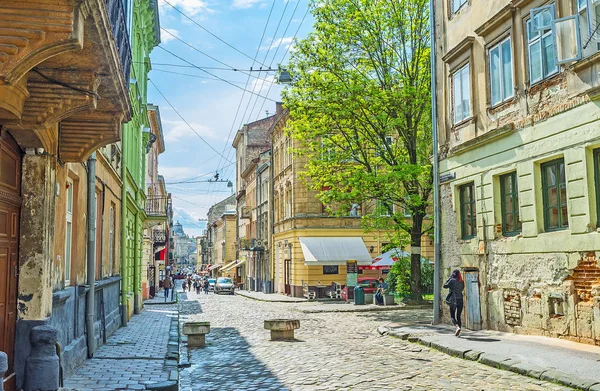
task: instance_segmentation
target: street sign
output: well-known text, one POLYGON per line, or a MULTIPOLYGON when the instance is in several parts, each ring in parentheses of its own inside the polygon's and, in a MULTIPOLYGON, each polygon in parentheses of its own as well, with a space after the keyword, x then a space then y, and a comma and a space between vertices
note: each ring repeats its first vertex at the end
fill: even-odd
POLYGON ((346 284, 348 287, 352 287, 357 285, 358 283, 358 264, 356 260, 348 260, 346 264, 346 271, 347 279, 346 284))
POLYGON ((456 173, 454 172, 450 172, 452 173, 446 173, 442 175, 439 176, 439 181, 440 183, 444 183, 455 179, 456 177, 456 173))

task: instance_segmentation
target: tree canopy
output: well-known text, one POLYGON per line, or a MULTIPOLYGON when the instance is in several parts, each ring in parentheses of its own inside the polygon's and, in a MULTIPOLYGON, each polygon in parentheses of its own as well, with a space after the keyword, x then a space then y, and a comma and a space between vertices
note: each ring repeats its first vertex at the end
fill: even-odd
POLYGON ((427 0, 312 0, 311 7, 315 20, 314 31, 306 38, 296 42, 288 69, 293 79, 292 85, 284 91, 284 104, 291 114, 286 128, 299 144, 294 152, 308 157, 305 172, 309 186, 319 191, 319 199, 335 213, 344 214, 355 204, 363 205, 362 220, 366 229, 388 230, 391 246, 400 246, 410 243, 413 250, 411 261, 411 291, 414 299, 420 299, 420 254, 421 236, 431 228, 423 224, 432 191, 432 171, 429 12, 427 0))

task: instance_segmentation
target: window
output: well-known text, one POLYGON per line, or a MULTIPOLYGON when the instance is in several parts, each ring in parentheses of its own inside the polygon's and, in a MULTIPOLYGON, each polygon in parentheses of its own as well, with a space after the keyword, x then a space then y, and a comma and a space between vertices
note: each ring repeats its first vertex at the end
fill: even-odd
POLYGON ((547 231, 558 230, 563 229, 568 227, 568 219, 566 189, 565 168, 563 159, 558 159, 541 165, 543 199, 544 221, 544 226, 547 231))
POLYGON ((323 273, 324 275, 328 275, 339 274, 339 266, 335 265, 324 265, 323 268, 323 273))
POLYGON ((554 18, 554 5, 545 7, 545 10, 539 13, 537 19, 541 20, 535 23, 539 29, 534 27, 533 19, 527 20, 527 30, 529 69, 529 76, 531 85, 557 72, 558 70, 555 57, 555 49, 553 31, 546 22, 547 17, 554 18))
POLYGON ((476 207, 475 202, 474 183, 459 186, 460 213, 461 219, 461 237, 464 239, 469 239, 476 236, 476 207))
POLYGON ((333 155, 332 147, 332 143, 330 137, 332 136, 328 135, 324 135, 321 139, 321 158, 322 160, 327 161, 331 160, 333 155))
POLYGON ((593 154, 594 164, 595 183, 596 191, 596 201, 597 223, 597 227, 600 227, 600 148, 594 150, 593 154))
POLYGON ((452 13, 456 13, 467 1, 468 0, 450 0, 452 5, 452 13))
POLYGON ((470 100, 470 69, 469 64, 467 64, 452 75, 453 97, 454 111, 453 109, 454 117, 454 124, 459 123, 466 119, 470 116, 471 105, 470 100))
POLYGON ((111 203, 110 207, 109 216, 109 272, 111 276, 114 273, 115 269, 114 270, 115 256, 115 230, 116 226, 115 217, 115 204, 111 203))
POLYGON ((489 50, 489 62, 491 101, 491 105, 493 106, 514 96, 513 77, 512 55, 511 46, 511 39, 508 38, 489 50))
POLYGON ((387 203, 383 201, 379 200, 376 201, 376 206, 379 216, 386 217, 391 216, 390 211, 390 205, 387 203))
POLYGON ((596 29, 600 21, 600 0, 577 0, 577 13, 579 25, 579 40, 584 42, 585 46, 582 50, 582 55, 585 57, 594 54, 598 51, 598 46, 592 43, 593 38, 597 39, 600 34, 600 29, 596 29), (592 12, 587 11, 591 8, 592 12))
POLYGON ((65 247, 65 263, 64 272, 65 286, 70 285, 71 268, 72 250, 73 219, 73 182, 69 180, 67 181, 66 198, 66 214, 65 247))
POLYGON ((502 231, 504 235, 513 235, 521 231, 521 223, 519 217, 519 211, 518 192, 516 171, 512 173, 500 176, 501 209, 502 215, 502 231))
POLYGON ((286 189, 285 194, 285 213, 284 218, 291 218, 292 212, 292 194, 291 189, 286 189))

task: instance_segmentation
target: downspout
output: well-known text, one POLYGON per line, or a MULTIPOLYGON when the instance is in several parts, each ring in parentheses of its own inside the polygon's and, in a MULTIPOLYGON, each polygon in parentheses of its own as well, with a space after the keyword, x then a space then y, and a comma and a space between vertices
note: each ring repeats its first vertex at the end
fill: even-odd
POLYGON ((95 195, 96 173, 96 154, 94 151, 88 159, 88 169, 87 182, 88 186, 87 197, 87 229, 88 233, 87 254, 87 283, 89 290, 87 297, 86 330, 87 338, 88 358, 92 358, 95 351, 94 318, 95 312, 95 270, 96 236, 96 199, 95 195))
POLYGON ((433 161, 433 181, 434 213, 434 277, 433 324, 440 324, 441 284, 441 221, 440 198, 438 141, 437 124, 437 104, 435 92, 436 90, 436 52, 435 37, 436 33, 435 28, 435 13, 434 0, 430 0, 430 36, 431 90, 432 114, 433 161))
POLYGON ((128 185, 127 172, 125 161, 125 144, 127 140, 126 136, 123 141, 123 159, 121 163, 121 176, 123 185, 121 191, 121 215, 119 220, 121 227, 121 242, 120 257, 121 261, 120 265, 121 279, 121 326, 127 326, 128 318, 128 301, 127 297, 128 291, 128 278, 127 249, 127 224, 126 220, 127 216, 127 189, 128 185))

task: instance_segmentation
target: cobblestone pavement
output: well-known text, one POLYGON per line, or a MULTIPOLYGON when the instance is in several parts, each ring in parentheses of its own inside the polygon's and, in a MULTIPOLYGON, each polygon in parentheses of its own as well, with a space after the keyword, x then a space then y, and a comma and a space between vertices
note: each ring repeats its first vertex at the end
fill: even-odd
POLYGON ((172 305, 154 305, 145 307, 141 313, 132 317, 127 326, 119 329, 108 339, 106 344, 98 348, 93 358, 88 360, 70 377, 64 380, 64 388, 74 390, 145 390, 147 384, 162 382, 169 379, 169 372, 165 370, 164 365, 172 317, 177 316, 177 305, 172 305))
POLYGON ((302 304, 261 302, 237 296, 197 295, 187 294, 189 299, 180 301, 181 320, 196 320, 211 321, 211 331, 207 338, 207 346, 202 349, 187 349, 182 345, 182 359, 190 362, 192 366, 180 372, 180 390, 439 390, 567 390, 568 388, 493 368, 474 362, 452 357, 425 347, 387 336, 380 336, 376 329, 381 324, 413 324, 417 321, 429 322, 430 310, 413 310, 372 313, 302 313, 296 309, 302 304), (264 319, 295 318, 300 320, 301 326, 296 332, 297 342, 272 342, 263 324, 264 319))

